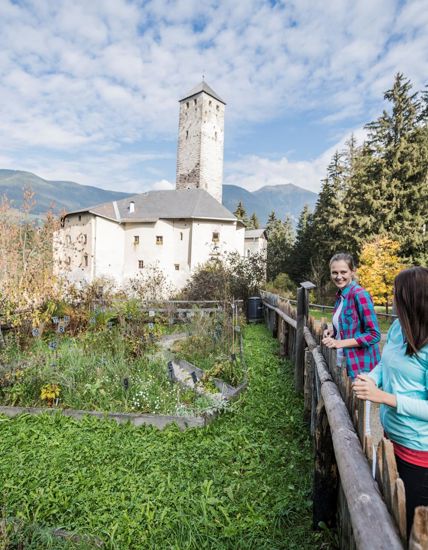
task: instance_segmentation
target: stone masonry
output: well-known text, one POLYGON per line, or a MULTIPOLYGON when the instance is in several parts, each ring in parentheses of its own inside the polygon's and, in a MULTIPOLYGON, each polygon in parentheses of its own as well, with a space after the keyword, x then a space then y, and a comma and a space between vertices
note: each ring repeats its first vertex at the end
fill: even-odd
POLYGON ((180 102, 176 189, 200 188, 205 190, 221 203, 222 197, 223 162, 224 140, 224 116, 225 102, 203 81, 187 94, 180 102))

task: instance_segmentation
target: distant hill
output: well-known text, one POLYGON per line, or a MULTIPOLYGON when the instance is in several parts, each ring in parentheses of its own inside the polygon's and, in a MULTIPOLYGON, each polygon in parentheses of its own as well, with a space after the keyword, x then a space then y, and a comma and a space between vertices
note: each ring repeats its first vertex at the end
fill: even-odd
POLYGON ((313 209, 318 196, 317 194, 289 183, 270 186, 265 186, 254 192, 250 192, 238 186, 228 185, 223 185, 223 203, 231 212, 235 211, 239 201, 242 202, 248 216, 255 212, 261 224, 265 225, 272 210, 275 211, 277 218, 284 219, 287 214, 296 222, 305 204, 307 204, 313 209))
POLYGON ((23 189, 30 187, 35 194, 34 199, 36 203, 31 213, 38 215, 42 215, 51 208, 57 213, 64 211, 71 211, 114 200, 119 200, 132 195, 131 193, 118 192, 105 190, 95 187, 82 185, 68 181, 52 181, 43 179, 30 172, 0 169, 0 196, 6 195, 8 199, 12 202, 12 206, 19 209, 23 201, 23 189))
MULTIPOLYGON (((31 187, 35 195, 36 204, 32 212, 36 215, 42 215, 51 208, 57 213, 64 211, 72 211, 102 203, 125 198, 136 193, 128 193, 104 190, 97 187, 81 185, 77 183, 68 181, 54 181, 46 180, 32 173, 24 171, 0 169, 0 196, 6 195, 11 202, 13 207, 19 209, 22 204, 24 187, 31 187)), ((271 211, 274 210, 278 218, 284 219, 287 214, 296 222, 305 203, 313 207, 317 198, 317 194, 298 187, 292 184, 281 184, 273 186, 266 186, 254 192, 250 192, 238 186, 230 185, 223 185, 223 205, 232 212, 236 210, 238 202, 242 202, 249 216, 255 211, 261 224, 265 224, 271 211)))

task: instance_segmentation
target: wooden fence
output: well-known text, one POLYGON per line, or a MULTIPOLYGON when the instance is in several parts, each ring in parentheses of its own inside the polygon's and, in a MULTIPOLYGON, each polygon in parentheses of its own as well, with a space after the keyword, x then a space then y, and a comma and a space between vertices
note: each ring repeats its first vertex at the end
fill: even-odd
POLYGON ((265 321, 273 336, 279 339, 281 356, 289 358, 294 365, 295 390, 304 395, 304 409, 314 442, 313 519, 313 525, 316 529, 321 522, 330 527, 337 525, 340 548, 348 550, 394 549, 428 550, 428 508, 420 507, 416 509, 410 541, 407 546, 405 493, 403 482, 398 476, 393 446, 389 440, 382 438, 375 449, 371 435, 365 435, 366 403, 354 397, 352 386, 345 369, 336 366, 336 351, 327 348, 321 344, 322 332, 320 324, 308 315, 309 307, 309 290, 315 286, 310 283, 303 283, 297 291, 296 308, 288 300, 267 292, 262 292, 265 321))

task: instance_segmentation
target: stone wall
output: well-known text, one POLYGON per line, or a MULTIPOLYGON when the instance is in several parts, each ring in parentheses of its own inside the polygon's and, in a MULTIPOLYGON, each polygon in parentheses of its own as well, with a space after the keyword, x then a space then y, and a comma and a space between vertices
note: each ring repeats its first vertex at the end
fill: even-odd
POLYGON ((222 197, 223 162, 224 140, 224 104, 203 92, 180 102, 179 125, 177 160, 177 178, 176 189, 195 188, 203 188, 221 203, 222 197))

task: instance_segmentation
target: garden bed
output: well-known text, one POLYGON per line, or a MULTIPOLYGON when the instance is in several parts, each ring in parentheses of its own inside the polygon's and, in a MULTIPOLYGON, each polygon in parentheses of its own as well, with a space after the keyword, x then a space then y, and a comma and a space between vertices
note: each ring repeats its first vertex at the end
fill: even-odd
MULTIPOLYGON (((218 311, 216 318, 204 318, 195 310, 195 321, 189 325, 185 334, 165 334, 172 331, 153 316, 146 318, 121 319, 112 315, 93 316, 85 331, 68 331, 69 319, 54 317, 51 326, 45 324, 43 331, 33 327, 30 340, 18 332, 11 332, 1 353, 0 378, 0 405, 4 414, 11 416, 24 412, 38 414, 47 408, 79 419, 85 414, 97 417, 108 417, 120 422, 129 422, 135 425, 149 424, 161 427, 175 421, 180 428, 202 426, 210 422, 218 411, 224 409, 228 400, 242 391, 242 384, 237 391, 219 377, 219 365, 228 365, 225 376, 238 376, 242 371, 242 358, 227 359, 226 354, 230 329, 227 319, 218 311), (189 375, 197 376, 197 381, 190 383, 180 373, 186 372, 180 356, 198 360, 202 357, 220 358, 213 370, 204 372, 196 366, 186 367, 189 375), (170 352, 170 346, 178 340, 183 348, 170 352), (177 376, 171 376, 171 368, 175 369, 177 376), (171 358, 176 361, 173 368, 171 358)), ((232 350, 236 344, 234 331, 232 350)))

